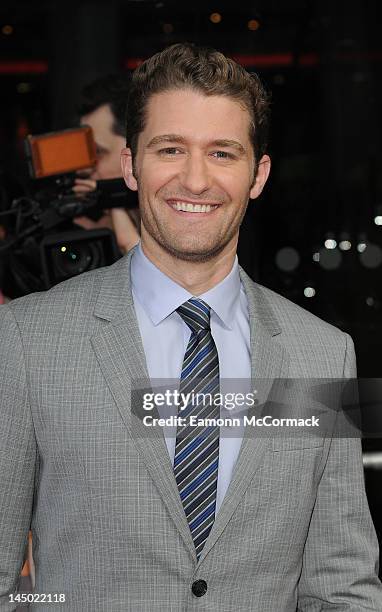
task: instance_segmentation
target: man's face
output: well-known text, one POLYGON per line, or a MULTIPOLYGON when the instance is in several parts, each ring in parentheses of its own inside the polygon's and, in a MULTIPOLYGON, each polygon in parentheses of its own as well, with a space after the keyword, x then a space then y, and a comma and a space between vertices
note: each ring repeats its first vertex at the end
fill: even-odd
POLYGON ((81 125, 86 125, 92 128, 97 150, 97 164, 88 177, 95 180, 116 178, 121 177, 120 156, 122 148, 125 146, 125 139, 121 136, 113 132, 114 117, 108 104, 99 107, 94 111, 81 117, 81 125))
POLYGON ((148 102, 146 127, 139 137, 133 177, 131 157, 127 148, 123 151, 122 162, 125 179, 130 188, 138 189, 142 222, 142 244, 147 246, 159 256, 163 250, 179 259, 197 262, 210 260, 219 254, 236 247, 239 229, 249 198, 256 198, 260 194, 269 172, 269 159, 266 155, 260 160, 259 171, 254 182, 254 155, 249 136, 250 115, 233 99, 223 96, 208 96, 190 89, 168 91, 153 95, 148 102))

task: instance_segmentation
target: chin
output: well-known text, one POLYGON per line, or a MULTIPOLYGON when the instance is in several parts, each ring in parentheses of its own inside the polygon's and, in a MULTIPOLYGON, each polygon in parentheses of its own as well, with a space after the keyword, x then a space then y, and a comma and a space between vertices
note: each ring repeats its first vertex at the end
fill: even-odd
POLYGON ((180 260, 198 263, 202 263, 213 259, 222 252, 226 245, 227 244, 222 244, 205 247, 201 246, 192 248, 191 246, 187 248, 187 246, 182 247, 181 245, 177 246, 165 244, 161 246, 170 254, 174 257, 180 260))

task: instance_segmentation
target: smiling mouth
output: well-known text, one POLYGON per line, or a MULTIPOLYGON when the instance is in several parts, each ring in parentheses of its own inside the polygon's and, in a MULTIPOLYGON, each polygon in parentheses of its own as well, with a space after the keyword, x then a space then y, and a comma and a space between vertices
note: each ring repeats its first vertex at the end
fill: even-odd
POLYGON ((176 201, 168 201, 168 204, 175 210, 180 212, 197 213, 207 213, 211 212, 216 209, 220 205, 216 204, 197 204, 184 201, 178 200, 176 201))

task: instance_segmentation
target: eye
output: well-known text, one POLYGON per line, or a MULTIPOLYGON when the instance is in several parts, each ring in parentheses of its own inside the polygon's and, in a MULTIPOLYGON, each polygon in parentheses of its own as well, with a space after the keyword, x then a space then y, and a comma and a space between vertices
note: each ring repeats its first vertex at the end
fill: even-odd
POLYGON ((159 154, 164 155, 168 155, 172 156, 178 154, 176 153, 181 153, 180 149, 179 149, 175 147, 165 147, 167 148, 160 149, 158 152, 159 154))
POLYGON ((220 150, 212 153, 212 155, 216 157, 218 159, 227 159, 231 160, 235 158, 235 156, 231 153, 226 151, 222 151, 220 150))

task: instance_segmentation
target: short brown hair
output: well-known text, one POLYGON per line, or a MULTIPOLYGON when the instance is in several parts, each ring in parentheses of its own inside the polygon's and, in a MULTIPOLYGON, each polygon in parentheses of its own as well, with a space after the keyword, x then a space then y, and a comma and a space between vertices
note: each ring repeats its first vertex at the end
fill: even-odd
POLYGON ((208 96, 221 95, 235 99, 248 111, 251 117, 250 137, 254 150, 256 165, 266 150, 268 135, 269 109, 269 97, 256 73, 249 73, 241 66, 214 49, 200 47, 190 43, 179 43, 171 46, 149 58, 136 69, 133 75, 127 107, 127 123, 126 138, 134 159, 136 155, 139 134, 145 129, 146 111, 148 101, 153 94, 174 89, 191 88, 201 92, 208 96))

